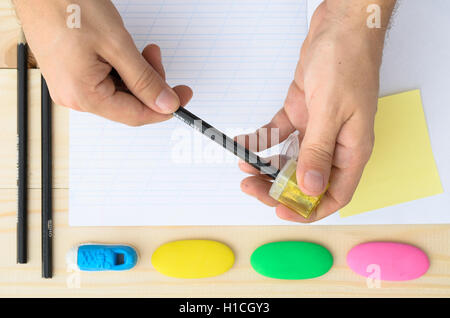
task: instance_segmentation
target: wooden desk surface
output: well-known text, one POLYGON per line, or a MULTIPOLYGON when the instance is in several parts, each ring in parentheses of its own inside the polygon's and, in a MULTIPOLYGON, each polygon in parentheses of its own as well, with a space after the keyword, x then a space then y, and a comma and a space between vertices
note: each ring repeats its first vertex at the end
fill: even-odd
POLYGON ((50 280, 41 279, 40 231, 40 74, 38 70, 30 70, 30 189, 29 264, 23 265, 16 264, 16 84, 15 55, 15 47, 19 26, 8 0, 0 0, 0 69, 0 144, 1 148, 0 165, 0 245, 2 249, 0 260, 0 297, 13 296, 61 296, 168 297, 217 297, 221 296, 240 297, 343 297, 347 296, 364 297, 428 297, 450 296, 450 225, 352 226, 259 226, 157 227, 77 228, 68 226, 68 110, 58 106, 54 109, 54 220, 55 225, 54 250, 55 277, 50 280), (393 240, 416 245, 428 253, 432 265, 426 275, 414 281, 399 283, 382 282, 381 288, 368 288, 365 279, 351 272, 345 264, 346 253, 356 244, 373 240, 393 240), (219 277, 199 280, 179 280, 166 277, 156 272, 149 261, 153 252, 162 243, 175 239, 202 238, 219 240, 229 245, 236 253, 236 262, 232 270, 219 277), (334 265, 330 272, 320 278, 306 281, 280 281, 261 277, 251 269, 249 258, 253 250, 261 244, 277 240, 304 240, 321 243, 334 254, 334 265), (119 273, 78 273, 66 268, 64 257, 69 248, 79 243, 90 242, 125 242, 138 247, 141 261, 133 271, 119 273))

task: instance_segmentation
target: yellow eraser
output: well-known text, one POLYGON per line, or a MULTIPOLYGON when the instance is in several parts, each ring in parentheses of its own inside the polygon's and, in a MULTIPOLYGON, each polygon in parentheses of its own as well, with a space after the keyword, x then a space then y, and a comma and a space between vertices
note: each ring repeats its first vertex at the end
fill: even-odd
POLYGON ((170 277, 191 279, 198 278, 203 278, 217 276, 226 272, 233 266, 235 258, 231 249, 226 245, 217 241, 207 240, 180 240, 166 243, 162 245, 153 253, 151 261, 157 271, 165 275, 170 277))
POLYGON ((269 193, 271 197, 291 209, 305 218, 309 218, 312 213, 319 203, 323 195, 315 196, 310 196, 303 193, 297 185, 296 174, 297 162, 291 158, 281 170, 271 187, 269 193))

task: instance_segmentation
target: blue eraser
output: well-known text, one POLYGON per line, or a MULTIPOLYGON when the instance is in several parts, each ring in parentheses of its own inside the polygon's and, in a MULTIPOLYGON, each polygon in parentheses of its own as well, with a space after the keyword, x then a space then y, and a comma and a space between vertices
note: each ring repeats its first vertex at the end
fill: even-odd
POLYGON ((83 271, 120 271, 132 269, 136 264, 138 259, 137 251, 132 247, 127 245, 112 245, 90 244, 83 244, 72 248, 67 254, 66 261, 69 265, 74 265, 83 271))

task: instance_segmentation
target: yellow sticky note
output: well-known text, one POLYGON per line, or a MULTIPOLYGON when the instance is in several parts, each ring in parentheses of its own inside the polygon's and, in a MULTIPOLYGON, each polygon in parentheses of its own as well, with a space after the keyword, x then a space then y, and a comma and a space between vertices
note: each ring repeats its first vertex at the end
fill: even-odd
POLYGON ((414 90, 379 99, 378 110, 375 121, 375 143, 372 155, 364 171, 360 182, 351 202, 340 211, 341 218, 417 199, 442 193, 443 191, 431 148, 419 90, 414 90))

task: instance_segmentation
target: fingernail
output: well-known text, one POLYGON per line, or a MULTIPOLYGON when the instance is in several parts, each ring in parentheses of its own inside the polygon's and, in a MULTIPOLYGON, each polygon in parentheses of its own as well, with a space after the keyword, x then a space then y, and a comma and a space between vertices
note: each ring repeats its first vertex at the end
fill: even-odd
POLYGON ((171 90, 168 88, 164 88, 161 92, 157 98, 155 102, 158 108, 159 107, 163 113, 171 113, 175 111, 180 105, 179 104, 179 100, 175 93, 171 90))
POLYGON ((321 173, 317 171, 313 170, 308 170, 305 174, 303 182, 304 187, 309 191, 315 193, 322 192, 324 185, 324 179, 321 173))

